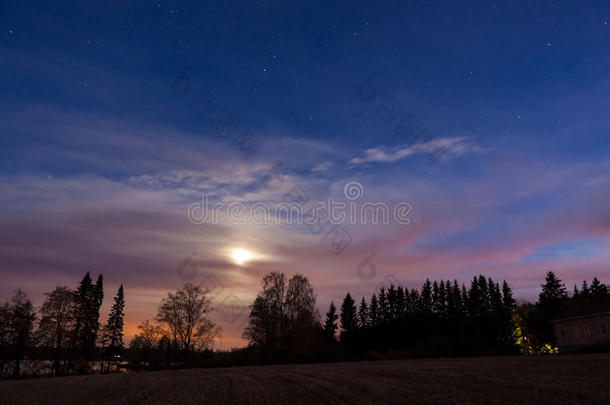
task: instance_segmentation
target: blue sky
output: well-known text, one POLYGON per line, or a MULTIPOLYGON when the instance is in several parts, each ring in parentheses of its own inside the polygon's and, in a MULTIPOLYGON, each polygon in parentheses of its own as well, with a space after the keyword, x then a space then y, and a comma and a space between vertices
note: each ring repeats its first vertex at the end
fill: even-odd
MULTIPOLYGON (((555 270, 568 285, 596 275, 608 283, 609 189, 610 4, 603 2, 512 2, 508 5, 485 2, 343 2, 323 3, 237 2, 24 2, 4 2, 0 14, 0 118, 0 183, 1 295, 21 286, 35 297, 59 284, 73 285, 85 269, 105 273, 109 287, 125 282, 133 310, 128 312, 130 327, 151 316, 166 290, 182 283, 175 270, 185 257, 195 257, 204 273, 216 276, 222 284, 218 306, 246 307, 251 301, 262 273, 275 269, 306 274, 316 287, 320 309, 350 290, 356 295, 370 295, 386 275, 413 287, 428 277, 468 279, 478 272, 509 281, 521 297, 533 298, 546 270, 555 270), (205 193, 220 201, 275 202, 297 184, 315 199, 340 198, 348 181, 357 181, 365 189, 364 200, 385 203, 409 202, 421 225, 347 226, 354 242, 338 256, 305 228, 282 226, 195 225, 185 220, 185 209, 205 193), (248 160, 213 131, 211 121, 221 109, 227 109, 262 145, 248 160), (436 142, 414 148, 397 135, 396 126, 408 115, 416 118, 436 142), (376 279, 359 280, 353 269, 373 251, 378 273, 376 279), (203 90, 214 96, 218 109, 207 115, 199 113, 192 100, 203 90), (250 250, 254 258, 246 267, 231 262, 230 251, 236 247, 250 250), (179 97, 171 87, 182 72, 187 72, 190 94, 179 97), (278 188, 265 187, 265 177, 281 162, 278 188), (390 105, 400 110, 388 123, 379 112, 390 105), (373 99, 361 96, 365 83, 373 99)), ((224 345, 241 344, 237 322, 228 322, 224 345)))

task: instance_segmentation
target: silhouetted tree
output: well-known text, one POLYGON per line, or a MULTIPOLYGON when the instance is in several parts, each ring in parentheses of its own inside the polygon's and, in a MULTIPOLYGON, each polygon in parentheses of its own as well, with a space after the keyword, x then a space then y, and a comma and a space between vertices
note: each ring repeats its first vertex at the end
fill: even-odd
POLYGON ((390 312, 386 292, 384 287, 381 287, 378 298, 378 309, 377 320, 379 323, 383 323, 389 321, 390 317, 390 312))
POLYGON ((427 278, 421 289, 420 297, 419 301, 420 303, 419 308, 420 306, 420 312, 425 316, 429 316, 432 312, 432 286, 430 280, 427 278))
POLYGON ((579 301, 580 299, 580 293, 576 284, 575 284, 573 288, 573 292, 572 297, 574 300, 579 301))
POLYGON ((205 317, 211 311, 211 299, 206 296, 206 292, 202 290, 199 286, 195 286, 191 283, 185 283, 182 288, 173 293, 168 293, 166 298, 163 299, 159 308, 157 316, 157 320, 167 326, 171 332, 173 341, 184 354, 186 365, 190 364, 190 354, 194 350, 208 347, 219 332, 215 324, 205 317))
POLYGON ((403 319, 405 315, 406 311, 406 299, 404 290, 402 286, 398 286, 396 290, 396 318, 399 319, 403 319))
POLYGON ((11 323, 12 313, 10 305, 7 301, 0 303, 0 378, 7 377, 12 370, 10 372, 9 369, 10 361, 12 360, 10 355, 13 335, 11 328, 11 323))
POLYGON ((369 318, 369 322, 370 326, 374 327, 378 325, 379 323, 379 307, 376 295, 374 294, 373 294, 370 301, 369 318))
POLYGON ((555 343, 555 336, 553 328, 549 322, 559 314, 560 306, 564 303, 567 298, 567 292, 565 286, 557 276, 551 271, 546 274, 545 283, 541 285, 542 289, 539 295, 538 305, 540 309, 540 313, 542 317, 540 327, 541 338, 546 342, 550 342, 555 343))
POLYGON ((606 298, 608 294, 608 289, 606 285, 601 283, 597 278, 595 276, 591 284, 591 299, 594 301, 600 301, 606 298))
POLYGON ((129 362, 138 366, 143 361, 147 363, 150 368, 157 368, 162 364, 170 365, 170 357, 171 341, 168 337, 169 333, 159 325, 151 322, 149 319, 138 326, 138 332, 131 342, 128 354, 129 362))
POLYGON ((366 328, 369 327, 370 322, 369 317, 369 311, 367 303, 364 297, 363 296, 358 310, 358 317, 360 324, 358 325, 362 328, 366 328))
POLYGON ((589 300, 591 296, 591 292, 588 284, 586 280, 583 280, 581 288, 580 297, 585 301, 589 300))
POLYGON ((324 330, 325 334, 329 337, 334 338, 338 327, 337 322, 339 317, 336 313, 336 308, 332 300, 329 307, 329 311, 326 314, 326 318, 324 326, 324 330))
POLYGON ((0 315, 0 320, 3 324, 0 338, 4 347, 10 354, 10 358, 14 361, 13 374, 14 377, 19 377, 21 373, 21 364, 26 354, 27 349, 31 346, 33 339, 33 332, 36 315, 33 305, 22 290, 18 289, 14 294, 10 302, 3 305, 0 315))
POLYGON ((323 333, 317 320, 318 315, 315 309, 316 298, 312 287, 306 277, 297 274, 290 279, 287 286, 284 273, 272 272, 264 276, 262 283, 262 289, 251 306, 249 321, 243 335, 251 344, 262 348, 266 361, 284 361, 296 356, 305 356, 317 339, 318 333, 323 333))
POLYGON ((84 372, 88 370, 89 366, 86 362, 91 360, 94 356, 99 326, 99 313, 103 298, 103 276, 99 275, 97 282, 93 285, 89 272, 87 272, 76 291, 75 296, 75 322, 71 340, 72 340, 71 346, 72 352, 71 360, 72 366, 75 359, 81 359, 85 362, 79 361, 77 372, 84 372))
POLYGON ((123 339, 124 313, 125 302, 124 299, 124 289, 122 284, 121 284, 114 298, 114 303, 112 307, 106 324, 104 328, 104 338, 107 342, 107 346, 105 355, 109 360, 109 362, 114 360, 115 356, 119 356, 122 354, 124 347, 123 339))
POLYGON ((341 335, 342 339, 348 336, 358 328, 357 319, 357 314, 356 309, 355 302, 348 292, 343 301, 341 308, 340 316, 341 324, 341 335))
POLYGON ((38 331, 42 344, 53 349, 53 369, 55 376, 68 371, 63 369, 61 362, 64 356, 64 350, 69 343, 70 331, 72 330, 75 316, 74 309, 74 292, 65 287, 57 287, 51 292, 45 294, 46 298, 40 310, 41 316, 38 331))

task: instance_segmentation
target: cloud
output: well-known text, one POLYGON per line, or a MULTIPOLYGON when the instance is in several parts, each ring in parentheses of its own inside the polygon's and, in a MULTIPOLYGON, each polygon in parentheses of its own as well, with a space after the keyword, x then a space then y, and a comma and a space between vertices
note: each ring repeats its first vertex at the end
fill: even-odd
POLYGON ((313 172, 324 172, 328 170, 333 164, 334 163, 330 161, 326 161, 317 165, 310 170, 313 172))
POLYGON ((440 138, 404 147, 387 148, 382 146, 365 150, 363 157, 356 157, 351 159, 349 163, 354 165, 372 162, 381 162, 388 163, 397 161, 413 155, 422 154, 437 154, 445 158, 451 155, 462 155, 470 153, 487 153, 490 149, 481 147, 470 141, 465 137, 453 137, 451 138, 440 138))

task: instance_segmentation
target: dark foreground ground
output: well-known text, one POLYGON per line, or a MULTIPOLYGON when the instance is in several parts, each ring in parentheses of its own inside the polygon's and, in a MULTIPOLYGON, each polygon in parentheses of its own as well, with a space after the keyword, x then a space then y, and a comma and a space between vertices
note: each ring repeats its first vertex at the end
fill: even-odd
POLYGON ((193 404, 335 404, 454 403, 551 404, 610 403, 610 354, 593 354, 537 357, 493 357, 458 359, 428 359, 370 362, 207 369, 132 373, 117 375, 97 375, 0 382, 0 404, 193 404))

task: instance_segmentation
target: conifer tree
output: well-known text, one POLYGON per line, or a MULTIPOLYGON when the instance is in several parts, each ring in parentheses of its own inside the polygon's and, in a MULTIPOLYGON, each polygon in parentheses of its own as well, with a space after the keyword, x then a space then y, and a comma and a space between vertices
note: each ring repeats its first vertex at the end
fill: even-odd
POLYGON ((114 299, 114 303, 111 310, 105 329, 106 336, 108 340, 108 346, 109 350, 112 355, 120 354, 124 346, 123 340, 124 312, 125 303, 124 298, 124 289, 122 284, 121 284, 114 299))
POLYGON ((583 280, 581 288, 580 297, 582 299, 585 301, 590 299, 591 297, 591 293, 590 289, 586 280, 583 280))
POLYGON ((396 316, 398 319, 402 319, 404 317, 406 308, 405 295, 404 290, 402 286, 398 286, 396 292, 396 316))
POLYGON ((435 280, 432 284, 432 308, 433 312, 436 316, 440 314, 440 308, 439 289, 438 282, 435 280))
POLYGON ((562 302, 567 296, 566 288, 559 278, 551 271, 546 274, 545 284, 541 284, 542 290, 539 295, 539 303, 545 312, 550 316, 556 315, 562 302))
POLYGON ((438 302, 436 306, 436 310, 437 310, 440 317, 442 318, 446 318, 447 316, 447 291, 446 291, 444 283, 442 279, 439 284, 438 291, 438 302))
POLYGON ((78 286, 75 296, 75 315, 76 319, 72 342, 73 360, 76 355, 88 360, 92 359, 95 351, 95 347, 99 325, 99 312, 103 298, 103 279, 102 275, 99 276, 96 284, 93 284, 88 271, 78 286))
POLYGON ((340 316, 342 333, 341 331, 342 338, 348 335, 357 329, 357 312, 355 302, 349 293, 347 293, 346 297, 345 297, 341 307, 341 311, 340 316))
POLYGON ((378 301, 379 308, 378 313, 378 322, 381 323, 387 322, 390 319, 389 314, 389 307, 386 294, 384 287, 381 287, 379 294, 378 301))
POLYGON ((421 305, 419 292, 417 289, 413 288, 410 293, 410 301, 411 305, 409 315, 413 316, 419 314, 421 311, 421 305))
POLYGON ((578 301, 580 300, 580 293, 576 284, 574 284, 572 298, 578 301))
POLYGON ((539 299, 538 306, 542 315, 541 332, 541 337, 545 343, 555 343, 555 336, 553 328, 549 322, 559 314, 560 306, 567 298, 567 292, 565 286, 557 276, 551 271, 546 274, 545 283, 541 285, 542 289, 539 295, 539 299))
POLYGON ((364 297, 362 297, 358 312, 358 316, 361 328, 367 328, 369 325, 369 311, 367 303, 364 297))
POLYGON ((370 301, 369 318, 369 322, 370 326, 374 327, 378 325, 379 323, 379 307, 376 295, 374 294, 373 294, 370 301))
POLYGON ((507 314, 511 314, 515 311, 516 302, 514 298, 513 299, 513 294, 512 290, 505 279, 502 286, 502 297, 504 310, 507 314))
POLYGON ((396 319, 398 310, 397 309, 396 290, 394 286, 395 285, 390 285, 390 286, 387 293, 388 311, 387 316, 387 320, 392 320, 396 319))
POLYGON ((608 294, 608 290, 607 286, 601 283, 595 276, 591 284, 591 299, 597 301, 603 300, 608 294))
POLYGON ((420 310, 423 315, 428 316, 432 313, 432 286, 430 280, 427 278, 421 289, 420 300, 420 310))
POLYGON ((336 308, 332 300, 328 311, 326 314, 326 319, 324 325, 324 331, 327 336, 334 338, 338 327, 337 324, 338 316, 336 313, 336 308))

